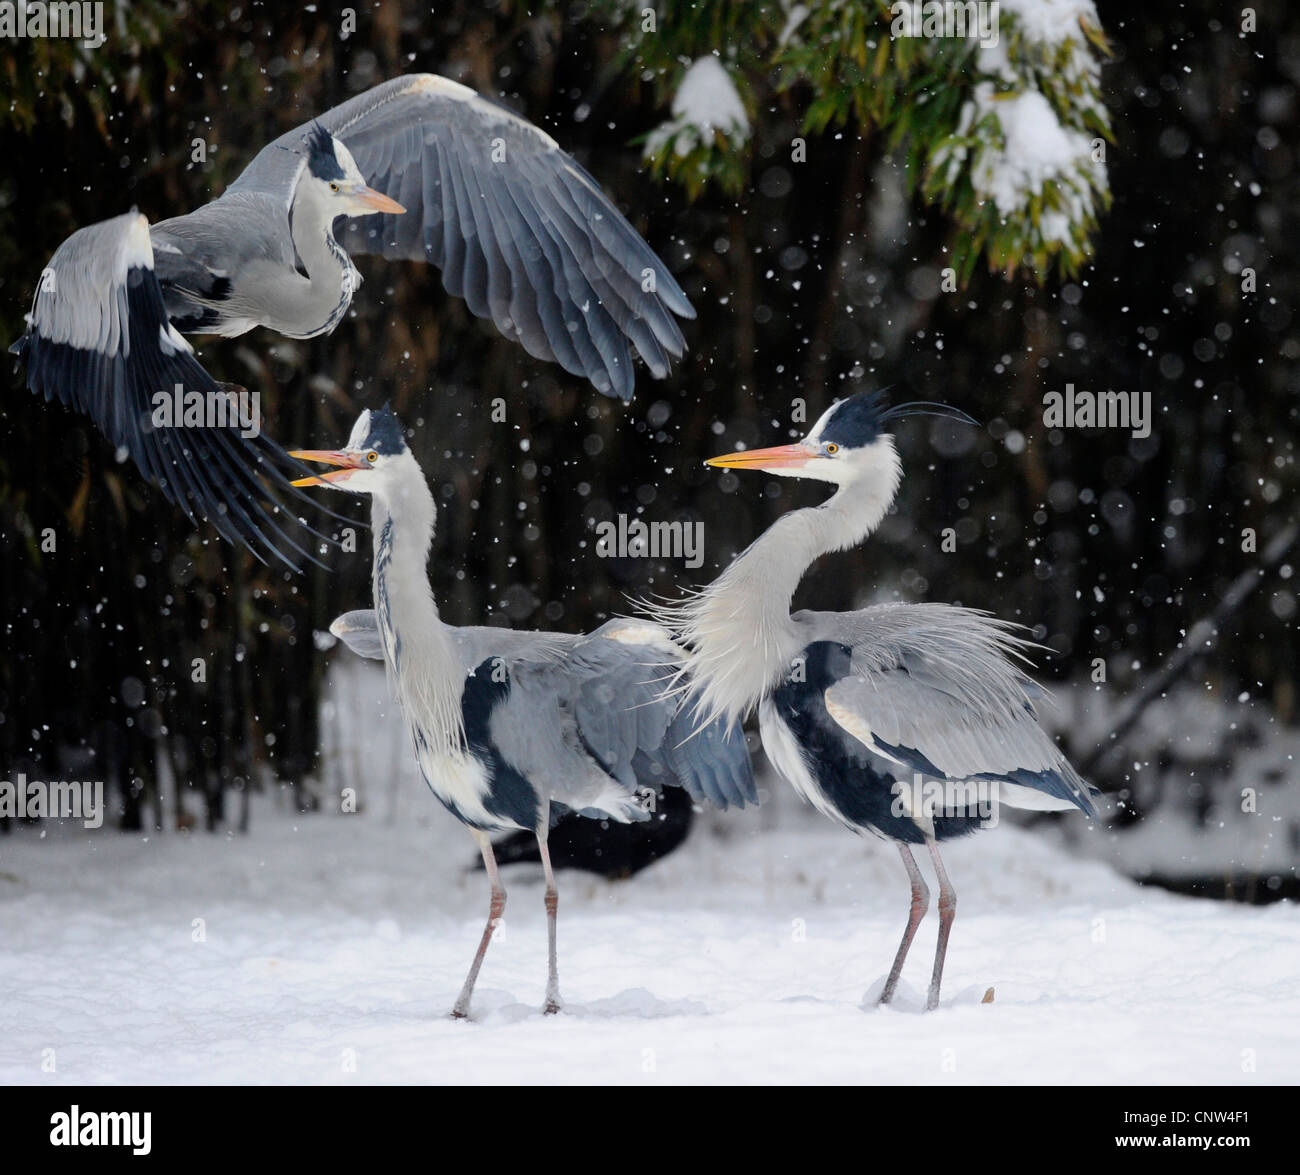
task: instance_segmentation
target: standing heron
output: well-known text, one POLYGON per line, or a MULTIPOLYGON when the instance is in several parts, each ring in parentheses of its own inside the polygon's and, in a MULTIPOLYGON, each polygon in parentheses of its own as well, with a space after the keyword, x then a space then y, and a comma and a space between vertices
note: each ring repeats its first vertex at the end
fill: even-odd
POLYGON ((259 325, 298 340, 331 332, 345 315, 361 279, 350 253, 426 261, 440 268, 444 287, 538 359, 557 362, 610 396, 632 398, 634 347, 655 378, 664 378, 686 345, 675 316, 694 318, 693 309, 669 271, 582 167, 538 127, 459 84, 433 74, 398 77, 359 95, 267 145, 219 198, 184 216, 154 224, 135 211, 79 230, 60 246, 39 279, 25 335, 10 348, 25 363, 28 389, 90 415, 104 434, 193 519, 205 515, 226 539, 294 566, 290 550, 308 555, 290 531, 297 521, 278 500, 293 465, 275 442, 207 421, 155 423, 155 397, 178 388, 221 411, 232 385, 219 385, 198 361, 184 333, 238 336, 259 325))
POLYGON ((1015 626, 969 609, 939 604, 885 604, 851 612, 789 612, 793 594, 810 564, 821 555, 854 547, 877 528, 896 495, 902 470, 888 425, 911 414, 962 415, 937 405, 910 404, 889 408, 880 393, 864 392, 832 405, 800 442, 712 458, 706 464, 830 482, 837 491, 821 505, 784 514, 708 587, 681 604, 647 605, 647 611, 689 646, 692 687, 701 720, 737 723, 757 706, 764 750, 776 770, 822 813, 858 833, 868 831, 897 842, 912 889, 908 923, 879 1001, 892 1000, 909 948, 930 901, 910 846, 926 845, 939 882, 939 934, 926 1009, 936 1008, 956 899, 939 854, 938 842, 968 834, 995 817, 998 805, 1044 810, 1078 809, 1095 816, 1089 789, 1036 721, 1032 698, 1043 693, 1012 661, 1029 642, 1011 634, 1015 626))
POLYGON ((706 723, 698 733, 687 703, 663 696, 666 679, 681 671, 682 653, 661 628, 643 621, 613 620, 588 636, 449 626, 440 619, 426 571, 437 516, 434 499, 393 412, 363 410, 343 450, 294 452, 295 457, 339 467, 301 482, 372 496, 374 610, 348 613, 330 627, 358 654, 385 661, 424 779, 437 798, 471 831, 481 853, 492 890, 487 925, 452 1015, 467 1017, 475 981, 506 900, 490 839, 491 833, 523 829, 535 835, 546 879, 545 904, 548 922, 547 1014, 560 1010, 556 951, 557 893, 547 842, 552 810, 626 822, 648 818, 647 798, 665 785, 683 787, 693 799, 724 809, 758 802, 747 751, 739 726, 723 722, 706 723))

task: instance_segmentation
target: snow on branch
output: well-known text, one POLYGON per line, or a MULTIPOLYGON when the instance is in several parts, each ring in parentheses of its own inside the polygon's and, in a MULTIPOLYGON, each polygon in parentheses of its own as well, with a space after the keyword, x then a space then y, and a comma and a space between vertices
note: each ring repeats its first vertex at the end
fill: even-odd
POLYGON ((693 198, 711 177, 710 163, 716 150, 737 153, 751 135, 749 119, 736 85, 716 55, 708 55, 697 58, 685 72, 673 98, 670 118, 662 123, 646 137, 643 154, 655 175, 670 175, 684 183, 693 198))
POLYGON ((939 0, 806 0, 756 4, 749 0, 720 0, 703 6, 688 0, 659 0, 653 7, 624 0, 593 0, 593 11, 620 31, 624 41, 621 68, 634 70, 671 114, 643 140, 651 174, 680 182, 693 200, 710 184, 737 198, 745 189, 755 137, 764 134, 764 151, 783 149, 773 136, 791 113, 800 121, 790 157, 799 163, 815 150, 815 137, 847 128, 899 154, 911 184, 926 202, 942 209, 950 222, 949 256, 963 284, 980 261, 1009 275, 1022 270, 1041 282, 1053 270, 1073 276, 1092 254, 1092 236, 1111 199, 1104 157, 1111 131, 1099 81, 1107 47, 1092 0, 1004 0, 1000 3, 946 3, 939 0))
POLYGON ((955 132, 935 143, 928 156, 924 186, 926 197, 941 205, 972 237, 961 258, 963 277, 968 275, 980 250, 986 252, 990 266, 1012 272, 1027 261, 1041 275, 1055 261, 1063 273, 1075 273, 1091 254, 1091 234, 1110 199, 1105 160, 1110 121, 1100 98, 1098 50, 1105 48, 1091 0, 1015 0, 1003 6, 1002 25, 1005 35, 994 45, 975 48, 969 70, 978 80, 962 107, 955 132))

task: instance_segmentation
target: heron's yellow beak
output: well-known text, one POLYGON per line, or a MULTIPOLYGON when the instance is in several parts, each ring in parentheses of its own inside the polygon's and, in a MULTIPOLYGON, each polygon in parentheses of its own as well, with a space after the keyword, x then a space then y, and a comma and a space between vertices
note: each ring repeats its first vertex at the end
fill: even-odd
POLYGON ((300 450, 290 451, 289 456, 306 461, 313 461, 342 467, 335 471, 321 475, 294 480, 291 484, 296 487, 336 484, 350 478, 357 470, 369 467, 363 454, 345 451, 300 450))
POLYGON ((359 186, 353 194, 353 198, 366 208, 378 212, 394 214, 403 214, 406 210, 404 206, 382 193, 368 186, 359 186))
POLYGON ((704 464, 715 467, 766 470, 789 470, 803 467, 816 454, 802 443, 736 452, 708 459, 704 464))

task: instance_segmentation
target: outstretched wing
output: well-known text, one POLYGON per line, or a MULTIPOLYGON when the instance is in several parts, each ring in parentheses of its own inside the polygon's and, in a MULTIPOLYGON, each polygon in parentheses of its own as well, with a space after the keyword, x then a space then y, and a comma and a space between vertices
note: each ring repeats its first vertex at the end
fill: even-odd
POLYGON ((1000 798, 1011 806, 1046 809, 1076 807, 1095 815, 1089 788, 1037 722, 1031 697, 1041 692, 1011 660, 1023 642, 1010 635, 1009 627, 975 611, 941 605, 883 605, 851 613, 798 613, 794 619, 813 639, 833 641, 851 650, 851 668, 825 690, 825 708, 841 728, 872 751, 930 779, 1001 780, 1000 798))
POLYGON ((277 490, 308 501, 288 484, 287 472, 300 470, 298 464, 265 435, 242 436, 238 424, 187 427, 172 414, 155 418, 155 395, 180 389, 187 395, 199 394, 206 406, 243 390, 219 384, 202 368, 188 342, 170 324, 157 278, 147 219, 134 212, 79 230, 59 247, 40 279, 25 335, 9 349, 25 364, 28 389, 90 416, 112 444, 129 454, 144 475, 191 519, 206 518, 228 541, 245 547, 264 563, 275 558, 297 570, 294 555, 317 561, 302 542, 318 534, 282 505, 277 490))
MULTIPOLYGON (((686 345, 674 315, 694 319, 694 310, 668 270, 593 179, 541 129, 456 82, 426 73, 386 82, 322 114, 318 121, 345 143, 369 184, 405 205, 405 215, 380 214, 348 221, 338 238, 347 250, 429 262, 441 270, 444 287, 538 359, 555 361, 609 395, 629 401, 634 383, 629 342, 656 378, 663 378, 686 345)), ((307 127, 289 132, 263 151, 231 189, 254 185, 282 186, 292 180, 295 149, 307 127)))

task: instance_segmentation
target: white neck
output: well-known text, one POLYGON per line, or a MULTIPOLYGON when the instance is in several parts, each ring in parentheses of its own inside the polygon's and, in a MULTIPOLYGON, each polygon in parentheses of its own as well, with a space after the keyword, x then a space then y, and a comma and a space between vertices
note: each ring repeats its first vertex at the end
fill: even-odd
POLYGON ((281 333, 294 338, 308 338, 332 331, 346 312, 362 277, 332 233, 334 206, 325 206, 322 197, 305 178, 300 181, 293 203, 291 233, 295 248, 309 279, 297 282, 291 291, 285 291, 278 312, 284 321, 275 328, 281 333))
POLYGON ((822 505, 785 514, 744 551, 712 585, 684 603, 654 610, 692 649, 691 673, 699 688, 701 718, 739 721, 782 680, 799 651, 800 639, 790 616, 790 602, 808 567, 821 555, 855 546, 878 527, 896 494, 901 470, 890 441, 883 461, 863 470, 822 505))
POLYGON ((391 679, 408 726, 437 752, 450 752, 465 745, 461 699, 465 671, 449 627, 441 621, 428 577, 427 564, 437 518, 434 500, 419 465, 409 453, 404 455, 383 492, 372 495, 372 525, 374 537, 373 591, 376 613, 391 679))

